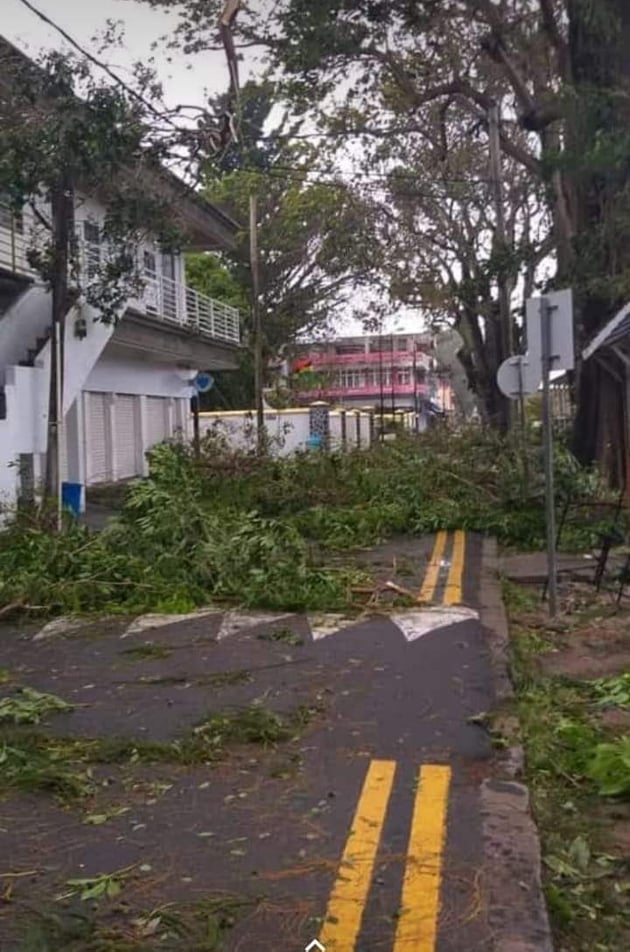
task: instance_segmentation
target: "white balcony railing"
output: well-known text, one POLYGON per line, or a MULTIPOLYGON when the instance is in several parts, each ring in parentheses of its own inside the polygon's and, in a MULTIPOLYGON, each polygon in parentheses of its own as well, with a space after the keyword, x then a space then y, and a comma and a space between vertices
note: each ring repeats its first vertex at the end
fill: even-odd
MULTIPOLYGON (((138 298, 129 301, 130 308, 158 321, 177 326, 185 331, 198 333, 205 337, 236 345, 240 344, 240 315, 236 308, 202 294, 181 283, 155 272, 145 273, 140 276, 144 288, 138 298)), ((33 234, 33 224, 27 216, 19 220, 10 215, 6 207, 0 204, 0 267, 21 276, 36 277, 36 273, 27 262, 27 250, 37 241, 33 234)), ((87 243, 79 236, 81 267, 84 275, 96 274, 96 270, 105 259, 106 249, 102 246, 87 243)))
POLYGON ((131 306, 142 311, 148 315, 169 324, 176 325, 204 336, 234 344, 240 344, 240 317, 237 309, 200 293, 189 287, 162 275, 145 275, 143 277, 144 288, 140 298, 132 302, 131 306))

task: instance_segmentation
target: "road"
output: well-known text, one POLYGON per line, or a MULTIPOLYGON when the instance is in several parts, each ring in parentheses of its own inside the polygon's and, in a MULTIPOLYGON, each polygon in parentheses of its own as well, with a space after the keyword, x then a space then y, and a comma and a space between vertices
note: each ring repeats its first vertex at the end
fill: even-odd
MULTIPOLYGON (((479 538, 455 531, 407 544, 406 559, 413 563, 412 582, 427 608, 351 622, 295 616, 275 618, 216 613, 178 619, 109 620, 74 633, 58 621, 35 637, 14 639, 2 663, 21 672, 30 685, 81 703, 74 712, 55 717, 55 731, 88 737, 103 733, 161 740, 177 737, 208 713, 209 685, 225 674, 225 688, 212 689, 213 708, 255 703, 286 711, 303 704, 320 712, 288 749, 266 752, 251 748, 217 768, 152 768, 151 783, 161 794, 133 802, 132 811, 99 827, 86 826, 55 809, 39 806, 36 830, 29 803, 4 804, 5 847, 15 869, 31 868, 36 858, 43 870, 30 880, 16 880, 14 896, 53 893, 65 879, 135 866, 163 874, 156 885, 125 886, 128 903, 200 902, 206 897, 225 893, 257 900, 255 912, 237 921, 220 946, 227 952, 299 952, 315 940, 329 952, 488 952, 492 947, 487 925, 480 785, 491 772, 492 746, 486 731, 471 719, 493 707, 493 683, 484 632, 478 616, 482 545, 479 538), (269 636, 281 626, 296 636, 288 645, 269 636), (230 673, 246 669, 249 683, 231 685, 230 673), (130 648, 140 649, 132 678, 130 648)), ((106 779, 111 792, 130 790, 129 776, 118 779, 112 767, 106 779)))

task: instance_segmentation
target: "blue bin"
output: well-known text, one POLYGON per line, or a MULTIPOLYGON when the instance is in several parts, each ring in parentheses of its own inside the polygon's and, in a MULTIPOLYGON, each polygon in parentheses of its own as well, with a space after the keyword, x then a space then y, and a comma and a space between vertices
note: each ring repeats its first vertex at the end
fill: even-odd
POLYGON ((78 517, 80 514, 81 502, 82 484, 78 483, 62 482, 62 508, 71 511, 74 516, 78 517))
POLYGON ((317 434, 313 434, 308 437, 307 442, 307 447, 311 450, 321 450, 323 446, 323 440, 321 436, 317 434))

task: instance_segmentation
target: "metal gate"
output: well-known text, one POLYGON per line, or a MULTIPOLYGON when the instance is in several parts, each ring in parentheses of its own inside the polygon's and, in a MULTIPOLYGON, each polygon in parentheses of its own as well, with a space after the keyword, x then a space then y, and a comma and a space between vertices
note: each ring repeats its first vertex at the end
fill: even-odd
POLYGON ((138 422, 138 408, 139 398, 133 395, 117 394, 115 400, 115 419, 114 436, 116 448, 117 472, 117 478, 123 479, 141 474, 140 447, 140 438, 138 422))
POLYGON ((112 479, 111 462, 111 454, 108 444, 107 430, 108 404, 107 394, 90 392, 86 394, 88 405, 87 409, 89 422, 87 448, 88 483, 106 482, 112 479))
POLYGON ((149 448, 166 439, 168 435, 167 422, 167 399, 160 397, 147 397, 147 444, 149 448))

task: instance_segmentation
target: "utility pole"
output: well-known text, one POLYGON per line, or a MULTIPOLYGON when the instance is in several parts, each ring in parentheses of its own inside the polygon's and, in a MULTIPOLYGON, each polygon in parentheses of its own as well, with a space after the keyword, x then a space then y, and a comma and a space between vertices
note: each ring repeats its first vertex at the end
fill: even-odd
POLYGON ((252 285, 252 305, 254 349, 255 397, 257 428, 257 449, 259 453, 263 453, 265 442, 265 432, 263 394, 263 360, 262 331, 259 296, 258 224, 257 196, 253 191, 250 195, 250 261, 252 285))
MULTIPOLYGON (((502 175, 502 161, 500 139, 500 105, 494 102, 489 108, 488 113, 489 146, 490 154, 490 174, 493 191, 496 223, 495 228, 495 251, 499 252, 502 259, 507 251, 506 231, 504 209, 502 175)), ((510 296, 507 277, 505 273, 500 273, 498 279, 500 330, 502 357, 503 361, 513 354, 514 348, 511 317, 510 296)), ((500 261, 501 272, 504 272, 504 262, 500 261)), ((508 422, 512 414, 509 410, 508 415, 508 422)))
POLYGON ((46 463, 45 494, 48 499, 55 499, 56 511, 56 527, 59 532, 62 527, 61 453, 63 434, 64 353, 65 319, 69 304, 69 291, 68 282, 70 237, 74 218, 74 203, 73 192, 68 174, 64 171, 52 193, 51 204, 53 236, 52 323, 50 345, 50 374, 46 463))
POLYGON ((546 508, 546 531, 547 537, 549 614, 552 618, 556 616, 558 599, 555 512, 555 496, 553 446, 553 424, 551 408, 550 377, 553 364, 551 321, 553 312, 546 297, 540 298, 541 317, 542 357, 542 395, 543 401, 542 410, 546 508))

